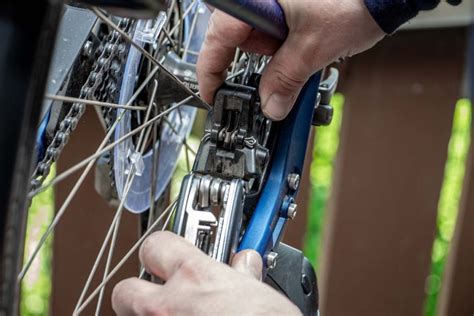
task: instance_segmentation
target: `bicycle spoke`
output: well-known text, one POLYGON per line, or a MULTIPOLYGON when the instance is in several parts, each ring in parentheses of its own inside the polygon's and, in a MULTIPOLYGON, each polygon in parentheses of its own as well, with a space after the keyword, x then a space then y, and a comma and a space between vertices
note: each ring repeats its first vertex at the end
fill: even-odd
POLYGON ((160 120, 164 115, 168 114, 191 100, 194 97, 190 96, 179 102, 175 104, 169 108, 153 118, 148 122, 138 127, 124 135, 115 141, 104 147, 100 147, 98 151, 92 155, 84 159, 59 175, 55 177, 52 181, 31 193, 30 193, 29 197, 33 196, 47 189, 47 188, 55 185, 62 181, 69 176, 92 162, 93 162, 103 154, 106 153, 122 142, 135 135, 142 130, 148 127, 154 123, 160 120))
POLYGON ((147 107, 139 106, 123 105, 112 103, 98 101, 92 100, 82 99, 73 97, 57 95, 52 95, 48 94, 50 95, 45 95, 45 98, 48 99, 56 101, 68 102, 75 103, 79 103, 87 105, 98 106, 102 107, 115 108, 129 110, 134 110, 143 111, 147 110, 147 107))
MULTIPOLYGON (((148 212, 148 217, 147 228, 150 226, 155 215, 155 207, 156 203, 155 199, 157 187, 156 181, 156 177, 158 172, 158 166, 160 150, 156 149, 155 145, 158 141, 158 122, 153 124, 152 131, 152 135, 153 141, 152 139, 153 148, 152 165, 150 185, 150 194, 149 198, 150 202, 150 208, 148 212)), ((156 107, 155 109, 155 116, 157 114, 156 107)))
POLYGON ((155 221, 151 226, 140 238, 131 248, 127 253, 119 262, 109 274, 107 278, 97 287, 94 290, 84 302, 81 306, 74 311, 74 315, 79 315, 97 295, 102 287, 110 280, 125 263, 135 252, 139 248, 143 242, 155 229, 164 217, 168 214, 168 218, 163 226, 166 227, 165 224, 169 223, 170 217, 171 219, 175 207, 177 202, 176 200, 171 203, 155 221))
POLYGON ((76 305, 75 310, 79 307, 83 300, 91 283, 100 262, 102 258, 108 243, 114 231, 115 225, 121 216, 121 214, 117 212, 116 213, 113 220, 111 224, 97 256, 90 273, 83 288, 83 290, 78 301, 76 305))
POLYGON ((185 61, 188 53, 189 47, 191 43, 195 29, 198 18, 199 13, 196 13, 193 17, 191 24, 190 33, 186 43, 185 46, 182 59, 185 61))
POLYGON ((240 54, 240 48, 237 48, 235 52, 234 59, 232 65, 231 72, 232 76, 235 72, 238 61, 240 54))
POLYGON ((183 24, 184 19, 189 15, 193 8, 198 2, 199 1, 193 0, 190 5, 186 9, 181 18, 174 26, 169 33, 169 34, 173 34, 181 24, 182 22, 183 24))
MULTIPOLYGON (((185 154, 187 170, 188 173, 191 172, 191 168, 189 155, 189 151, 191 151, 194 155, 195 156, 197 155, 193 149, 189 146, 187 142, 186 137, 183 137, 182 142, 185 148, 185 154)), ((182 121, 182 114, 180 109, 178 109, 178 116, 180 120, 180 124, 182 127, 183 122, 182 121)), ((173 130, 175 129, 169 121, 167 123, 171 128, 173 130)))
MULTIPOLYGON (((54 217, 52 222, 49 224, 47 229, 39 241, 32 254, 18 276, 18 281, 22 280, 48 237, 54 229, 81 185, 92 168, 98 157, 99 157, 104 153, 103 148, 106 146, 116 127, 122 118, 125 112, 123 112, 121 116, 115 121, 101 143, 93 156, 93 158, 84 163, 85 169, 72 189, 61 207, 54 217)), ((155 67, 126 104, 128 106, 132 104, 141 92, 147 85, 154 76, 158 70, 158 67, 155 67)), ((45 190, 49 187, 59 182, 57 177, 46 185, 29 194, 27 198, 32 198, 37 194, 45 190)))
MULTIPOLYGON (((118 220, 115 225, 109 249, 109 253, 107 257, 106 263, 103 275, 103 280, 105 280, 109 271, 111 262, 115 248, 118 232, 120 224, 120 220, 124 205, 127 198, 135 177, 135 166, 133 163, 130 167, 130 171, 127 177, 125 185, 126 190, 123 195, 118 209, 117 211, 120 215, 118 220)), ((149 121, 155 98, 158 86, 157 80, 155 78, 154 84, 145 118, 145 123, 149 121)), ((145 129, 140 132, 138 143, 137 141, 137 148, 142 156, 146 148, 147 138, 149 137, 145 137, 147 129, 145 129)), ((99 298, 97 304, 96 311, 96 315, 99 314, 102 303, 105 287, 105 285, 100 291, 99 298)))
MULTIPOLYGON (((107 245, 108 244, 112 233, 113 239, 118 230, 118 226, 124 206, 124 204, 128 196, 133 180, 135 176, 134 169, 134 165, 132 165, 130 172, 127 177, 124 190, 124 194, 111 225, 102 245, 98 255, 94 263, 92 268, 77 304, 75 310, 80 306, 88 289, 98 267, 99 262, 102 258, 107 245)), ((111 251, 115 245, 114 238, 110 247, 109 256, 106 261, 110 267, 110 259, 112 255, 111 251)), ((145 146, 142 146, 141 154, 144 152, 145 146)), ((104 280, 106 277, 106 273, 104 274, 104 280)), ((108 271, 106 266, 106 272, 108 271)))
MULTIPOLYGON (((166 117, 164 117, 164 122, 169 126, 171 130, 175 135, 180 136, 180 135, 176 129, 166 117)), ((197 154, 192 147, 191 147, 187 144, 185 136, 184 138, 183 136, 182 143, 188 150, 192 152, 195 157, 197 154)))
MULTIPOLYGON (((164 231, 167 227, 174 213, 174 209, 172 212, 170 212, 162 227, 161 231, 164 231)), ((143 278, 144 273, 146 272, 142 264, 141 265, 139 277, 140 279, 143 278)), ((149 222, 147 226, 147 230, 150 230, 153 224, 153 221, 149 221, 149 222)), ((161 214, 160 215, 161 217, 161 214)))
POLYGON ((176 0, 172 0, 169 6, 168 10, 166 14, 167 19, 162 29, 162 33, 158 42, 160 44, 164 44, 165 42, 163 36, 165 37, 172 46, 174 50, 176 50, 177 44, 175 40, 173 40, 172 35, 167 29, 169 28, 171 21, 172 14, 176 4, 176 0))
MULTIPOLYGON (((187 52, 188 54, 198 56, 200 53, 199 52, 188 49, 187 52)), ((185 49, 183 48, 179 50, 181 51, 179 52, 184 53, 185 49)))
POLYGON ((92 11, 97 15, 97 17, 116 31, 127 41, 138 50, 151 62, 157 66, 173 81, 177 84, 185 91, 191 96, 192 96, 204 106, 207 110, 211 109, 210 105, 200 98, 199 95, 194 92, 188 87, 181 82, 179 78, 178 78, 159 62, 147 51, 140 45, 133 41, 133 40, 126 32, 122 30, 114 23, 104 14, 100 10, 95 7, 92 7, 92 11))

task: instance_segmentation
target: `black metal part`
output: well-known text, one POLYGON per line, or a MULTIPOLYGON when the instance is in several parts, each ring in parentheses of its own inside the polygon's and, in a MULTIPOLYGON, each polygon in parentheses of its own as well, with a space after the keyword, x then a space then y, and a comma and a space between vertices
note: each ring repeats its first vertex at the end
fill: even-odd
POLYGON ((101 7, 105 8, 109 11, 116 15, 135 18, 150 19, 156 16, 160 11, 165 11, 168 7, 168 0, 81 0, 77 1, 70 1, 72 2, 81 3, 89 5, 101 7))
POLYGON ((448 3, 452 5, 456 5, 455 6, 460 4, 462 1, 463 0, 447 0, 448 3))
POLYGON ((280 243, 273 251, 278 253, 277 262, 275 268, 268 270, 265 282, 288 297, 301 311, 305 315, 317 315, 319 307, 319 297, 316 274, 311 264, 301 251, 282 243, 280 243))
POLYGON ((334 68, 330 68, 330 74, 325 80, 321 82, 319 89, 318 103, 316 104, 315 109, 313 115, 313 120, 312 125, 317 126, 327 126, 331 124, 333 116, 333 107, 330 105, 332 97, 333 97, 337 87, 339 76, 338 70, 334 68))
POLYGON ((253 179, 259 181, 264 172, 269 155, 269 150, 262 145, 265 137, 266 123, 263 118, 260 107, 257 88, 235 84, 225 83, 216 94, 214 106, 207 124, 206 133, 201 143, 193 169, 196 172, 220 177, 226 179, 238 178, 247 181, 253 179))
POLYGON ((278 1, 274 0, 205 0, 205 2, 245 22, 259 30, 279 40, 284 41, 288 34, 288 29, 283 11, 278 1))
POLYGON ((320 105, 316 107, 313 116, 313 120, 312 124, 315 126, 327 126, 331 124, 333 117, 333 113, 334 111, 332 105, 321 104, 320 105))

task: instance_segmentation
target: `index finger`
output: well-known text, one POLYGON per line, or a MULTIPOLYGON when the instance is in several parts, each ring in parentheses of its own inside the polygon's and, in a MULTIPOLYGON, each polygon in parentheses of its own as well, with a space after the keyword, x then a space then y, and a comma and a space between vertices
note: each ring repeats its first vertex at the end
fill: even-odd
POLYGON ((227 73, 227 70, 234 58, 237 47, 246 41, 252 32, 252 27, 216 9, 211 16, 207 33, 203 46, 200 53, 197 65, 197 75, 201 97, 207 102, 212 104, 215 92, 224 81, 227 73))
POLYGON ((139 256, 141 262, 147 272, 160 278, 165 281, 168 281, 181 270, 182 271, 191 264, 195 264, 202 261, 205 264, 213 260, 184 238, 167 231, 160 231, 152 234, 145 240, 140 249, 139 256))

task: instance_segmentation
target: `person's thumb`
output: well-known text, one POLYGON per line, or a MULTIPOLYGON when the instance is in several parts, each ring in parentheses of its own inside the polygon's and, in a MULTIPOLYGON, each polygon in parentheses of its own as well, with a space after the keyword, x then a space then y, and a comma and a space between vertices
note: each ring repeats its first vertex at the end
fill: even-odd
MULTIPOLYGON (((294 104, 304 84, 315 71, 312 60, 306 64, 308 57, 303 55, 308 54, 298 46, 298 39, 296 35, 290 35, 285 42, 273 57, 263 73, 259 89, 262 105, 262 112, 269 118, 273 120, 282 120, 287 116, 294 104)), ((310 59, 314 58, 312 55, 310 59)))
POLYGON ((240 272, 261 281, 263 265, 261 256, 256 251, 252 250, 244 250, 234 255, 231 266, 236 270, 240 272))

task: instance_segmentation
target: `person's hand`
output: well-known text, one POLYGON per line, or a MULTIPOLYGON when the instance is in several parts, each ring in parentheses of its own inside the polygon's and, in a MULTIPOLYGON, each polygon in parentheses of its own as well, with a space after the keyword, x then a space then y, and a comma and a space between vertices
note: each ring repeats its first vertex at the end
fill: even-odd
POLYGON ((168 232, 158 232, 147 238, 140 250, 140 259, 147 271, 165 281, 164 286, 135 278, 124 280, 115 286, 112 297, 113 308, 118 315, 254 315, 301 315, 300 310, 285 297, 264 283, 260 282, 262 267, 262 261, 260 255, 253 251, 245 251, 235 255, 232 264, 233 268, 213 260, 184 239, 168 232))
POLYGON ((240 47, 244 51, 274 56, 263 75, 260 85, 260 93, 263 112, 272 120, 281 120, 288 114, 304 84, 312 74, 335 61, 365 51, 377 43, 385 34, 376 23, 366 8, 363 0, 278 0, 284 11, 289 30, 289 36, 283 44, 255 30, 251 27, 217 10, 212 14, 206 38, 197 65, 197 73, 201 96, 212 105, 215 92, 225 79, 227 70, 233 59, 236 48, 240 47))

